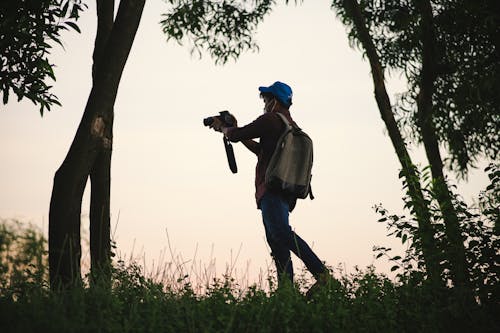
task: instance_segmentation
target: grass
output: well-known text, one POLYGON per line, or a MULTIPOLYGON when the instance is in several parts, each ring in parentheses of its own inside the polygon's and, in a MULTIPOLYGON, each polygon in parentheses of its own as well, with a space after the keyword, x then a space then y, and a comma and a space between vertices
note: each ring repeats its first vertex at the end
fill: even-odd
POLYGON ((170 271, 158 272, 148 278, 142 266, 133 261, 127 262, 120 260, 114 264, 111 289, 98 284, 83 283, 62 292, 52 292, 47 286, 46 243, 33 228, 14 223, 1 223, 0 236, 0 332, 264 332, 443 332, 456 331, 493 332, 498 330, 497 307, 479 306, 464 314, 447 289, 438 295, 431 293, 424 283, 409 279, 405 281, 393 281, 375 272, 373 267, 357 269, 352 274, 337 273, 339 284, 322 289, 311 299, 307 299, 302 292, 313 282, 304 274, 298 278, 296 286, 276 288, 273 271, 269 273, 267 284, 243 286, 229 274, 203 281, 193 281, 182 267, 175 267, 170 271))

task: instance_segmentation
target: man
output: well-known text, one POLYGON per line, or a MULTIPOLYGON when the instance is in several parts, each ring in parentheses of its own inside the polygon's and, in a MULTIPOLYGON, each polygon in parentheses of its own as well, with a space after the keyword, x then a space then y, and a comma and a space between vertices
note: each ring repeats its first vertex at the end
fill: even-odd
POLYGON ((278 81, 267 87, 259 87, 260 95, 264 103, 264 113, 251 123, 243 127, 237 127, 235 119, 235 127, 225 127, 221 120, 216 118, 211 126, 214 130, 222 132, 231 142, 241 142, 251 151, 257 155, 257 161, 255 181, 257 207, 261 210, 267 241, 271 249, 273 258, 277 269, 279 284, 291 282, 293 285, 293 269, 290 254, 290 250, 301 259, 316 279, 318 284, 325 284, 330 277, 326 267, 303 239, 298 236, 291 228, 289 224, 289 214, 295 206, 297 198, 288 196, 279 191, 266 188, 265 181, 265 173, 276 146, 278 139, 285 129, 284 121, 275 113, 280 113, 286 117, 290 124, 294 123, 288 108, 292 105, 292 89, 286 84, 278 81), (252 139, 260 138, 258 142, 252 139))

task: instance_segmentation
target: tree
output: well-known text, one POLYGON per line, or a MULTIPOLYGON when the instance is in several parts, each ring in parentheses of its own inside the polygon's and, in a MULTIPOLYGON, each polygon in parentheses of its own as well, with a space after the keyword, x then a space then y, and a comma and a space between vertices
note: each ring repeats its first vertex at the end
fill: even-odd
POLYGON ((384 69, 381 63, 379 55, 368 30, 363 14, 355 1, 345 1, 342 5, 342 10, 341 14, 346 21, 353 25, 355 31, 352 32, 362 45, 365 50, 370 63, 375 90, 375 98, 383 120, 385 124, 399 160, 402 167, 401 173, 405 180, 409 195, 411 199, 410 205, 414 214, 416 215, 419 226, 418 237, 420 241, 422 250, 430 280, 434 285, 438 285, 441 273, 439 267, 439 256, 435 254, 434 232, 431 221, 428 205, 423 195, 420 183, 420 178, 407 150, 405 142, 400 132, 393 114, 392 107, 385 85, 384 69))
MULTIPOLYGON (((60 285, 69 285, 80 277, 80 217, 82 196, 89 176, 91 180, 90 234, 91 262, 93 275, 109 276, 110 260, 110 228, 109 224, 110 182, 110 168, 112 143, 113 107, 121 75, 131 47, 142 13, 145 0, 123 0, 114 19, 114 1, 97 0, 98 25, 94 51, 92 72, 93 86, 81 122, 66 158, 55 174, 49 214, 49 265, 51 285, 56 288, 60 285)), ((50 92, 50 87, 45 82, 48 77, 55 80, 55 75, 47 57, 51 48, 50 41, 61 44, 60 32, 69 28, 80 31, 75 22, 79 17, 79 12, 87 7, 79 0, 27 0, 9 1, 0 4, 0 58, 2 62, 0 81, 4 104, 8 102, 10 89, 16 94, 19 100, 25 97, 39 105, 41 115, 54 104, 60 105, 57 97, 50 92)))
MULTIPOLYGON (((426 1, 422 2, 410 0, 371 1, 363 0, 359 4, 365 17, 372 39, 385 69, 403 71, 408 81, 408 90, 402 95, 395 108, 401 128, 405 130, 407 136, 418 143, 423 143, 421 118, 418 111, 418 100, 422 81, 421 76, 424 71, 432 76, 433 85, 432 94, 432 121, 438 140, 450 156, 446 164, 450 169, 465 177, 469 168, 474 167, 476 160, 483 157, 495 159, 499 151, 498 134, 500 125, 498 95, 495 88, 499 83, 499 58, 500 6, 497 1, 485 0, 466 2, 454 0, 426 1), (432 54, 433 58, 423 61, 424 49, 427 55, 432 54)), ((334 1, 333 6, 340 14, 342 10, 342 1, 334 1)), ((350 33, 351 38, 356 38, 352 29, 350 33)))
POLYGON ((114 17, 114 1, 97 0, 97 15, 98 19, 97 32, 93 57, 93 83, 83 116, 65 160, 55 174, 49 213, 49 264, 51 287, 67 286, 79 280, 81 251, 80 240, 80 221, 82 197, 89 175, 91 182, 90 234, 91 260, 91 267, 93 274, 100 273, 107 280, 109 276, 110 254, 110 219, 109 215, 110 181, 110 167, 113 133, 114 104, 121 76, 132 45, 141 18, 145 0, 121 0, 115 19, 114 17))
MULTIPOLYGON (((115 19, 113 21, 114 1, 97 0, 98 27, 93 58, 93 86, 80 124, 67 156, 55 175, 49 214, 49 263, 51 284, 54 288, 60 285, 66 286, 80 279, 80 218, 82 197, 89 175, 91 182, 90 233, 91 266, 92 275, 109 281, 110 257, 110 167, 114 116, 113 107, 121 75, 129 53, 141 16, 145 0, 122 0, 115 19)), ((162 21, 166 27, 174 18, 181 19, 181 24, 195 30, 202 24, 199 18, 206 14, 212 17, 210 27, 216 26, 215 32, 208 32, 200 38, 200 43, 213 48, 215 57, 224 62, 231 56, 237 56, 240 52, 254 46, 249 42, 250 30, 247 25, 257 22, 256 17, 262 17, 266 12, 268 7, 261 5, 249 11, 240 6, 234 6, 231 1, 214 2, 207 5, 202 1, 192 1, 184 4, 178 8, 177 14, 162 21), (225 40, 220 40, 219 31, 231 32, 225 40)), ((179 37, 179 30, 169 31, 174 36, 179 37)))
POLYGON ((40 107, 40 112, 43 116, 44 109, 50 110, 51 106, 60 104, 56 96, 49 91, 51 87, 45 82, 49 77, 55 82, 56 78, 48 58, 52 46, 48 43, 55 42, 62 45, 60 39, 60 32, 69 28, 80 31, 76 24, 80 11, 86 7, 80 0, 5 0, 0 3, 0 87, 3 97, 3 104, 7 104, 10 96, 10 91, 16 94, 18 101, 27 98, 40 107))
MULTIPOLYGON (((474 167, 477 159, 483 157, 497 159, 499 148, 500 114, 499 110, 500 100, 495 88, 500 84, 500 37, 500 4, 496 1, 484 0, 464 3, 456 0, 446 0, 432 5, 432 18, 434 29, 434 37, 433 50, 435 66, 433 97, 433 120, 439 141, 445 144, 450 157, 447 163, 448 168, 465 178, 470 167, 474 167)), ((418 128, 418 120, 414 102, 418 89, 418 81, 410 80, 413 84, 402 101, 401 115, 402 121, 407 123, 410 128, 418 128)), ((419 51, 419 36, 411 36, 411 24, 398 23, 398 30, 408 36, 406 52, 419 51)), ((409 59, 396 67, 403 68, 408 72, 408 77, 418 77, 418 69, 416 59, 409 59)), ((385 45, 393 44, 386 57, 395 58, 394 51, 402 41, 395 40, 391 42, 385 41, 385 45)), ((401 17, 408 17, 411 13, 407 6, 404 15, 401 8, 394 9, 395 15, 401 17)), ((419 142, 423 141, 417 130, 407 133, 419 142)))
POLYGON ((433 98, 437 73, 436 70, 437 64, 435 56, 436 42, 434 22, 431 3, 427 1, 415 1, 416 8, 420 18, 419 31, 421 35, 421 70, 419 80, 419 92, 416 99, 418 123, 427 158, 430 164, 434 185, 434 191, 442 213, 445 225, 446 234, 449 244, 446 248, 451 268, 452 279, 457 287, 464 288, 468 283, 468 276, 465 253, 464 240, 461 234, 457 213, 453 204, 443 171, 443 164, 439 148, 439 144, 433 119, 433 98))
MULTIPOLYGON (((469 282, 463 236, 456 208, 443 171, 444 165, 439 146, 445 143, 451 156, 449 166, 465 174, 476 158, 483 156, 493 158, 497 155, 499 118, 497 96, 491 92, 497 77, 481 73, 480 65, 492 68, 493 73, 498 72, 498 14, 487 14, 489 22, 485 23, 478 19, 488 9, 493 9, 498 6, 491 1, 482 1, 464 6, 463 2, 452 1, 373 1, 337 0, 332 5, 350 30, 349 35, 352 40, 361 44, 370 62, 377 57, 384 68, 400 70, 404 72, 409 83, 407 91, 394 109, 399 116, 400 126, 406 128, 411 137, 423 144, 431 170, 434 197, 438 202, 444 224, 447 243, 445 249, 446 268, 455 286, 462 290, 466 290, 469 282), (366 24, 356 24, 356 16, 364 17, 366 24)), ((372 76, 376 75, 372 67, 372 76)))

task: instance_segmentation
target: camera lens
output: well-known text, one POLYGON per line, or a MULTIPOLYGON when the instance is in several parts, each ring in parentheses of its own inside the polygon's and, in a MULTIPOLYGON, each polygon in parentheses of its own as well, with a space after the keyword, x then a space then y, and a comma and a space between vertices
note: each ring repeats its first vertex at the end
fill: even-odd
POLYGON ((207 117, 209 118, 204 118, 203 121, 204 126, 210 126, 214 121, 213 117, 207 117))

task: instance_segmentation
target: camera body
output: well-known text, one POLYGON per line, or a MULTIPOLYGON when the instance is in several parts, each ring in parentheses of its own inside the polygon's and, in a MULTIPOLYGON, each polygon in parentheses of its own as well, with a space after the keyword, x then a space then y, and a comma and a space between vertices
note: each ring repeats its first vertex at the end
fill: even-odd
POLYGON ((203 122, 204 126, 209 126, 214 122, 214 118, 217 118, 222 121, 225 127, 233 127, 235 124, 235 118, 229 111, 225 110, 221 111, 219 115, 205 118, 204 117, 203 122))
MULTIPOLYGON (((204 126, 209 126, 213 124, 216 118, 222 122, 225 127, 234 127, 236 124, 236 119, 229 111, 225 110, 218 113, 220 115, 204 118, 203 121, 204 126)), ((230 169, 233 173, 237 173, 237 167, 235 158, 233 148, 231 144, 227 138, 223 135, 223 140, 227 158, 230 169)))

